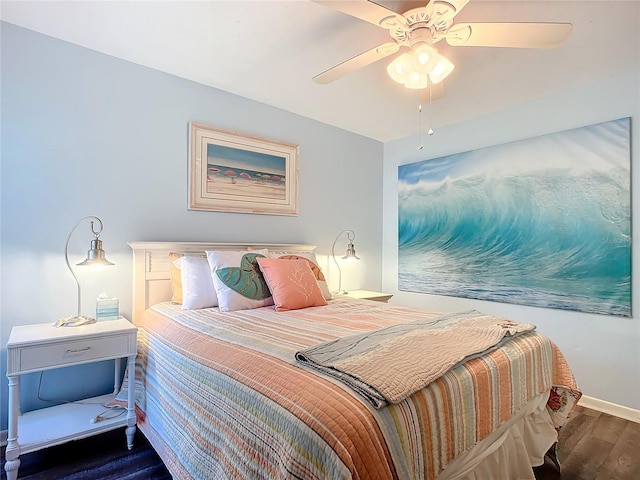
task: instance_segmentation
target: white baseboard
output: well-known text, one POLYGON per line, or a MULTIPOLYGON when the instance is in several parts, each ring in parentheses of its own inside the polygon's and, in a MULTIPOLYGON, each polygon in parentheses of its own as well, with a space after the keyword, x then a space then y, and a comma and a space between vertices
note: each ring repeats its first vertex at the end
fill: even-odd
POLYGON ((640 410, 638 410, 615 404, 595 398, 583 395, 579 401, 580 406, 618 417, 638 423, 640 423, 640 410))
POLYGON ((7 445, 7 437, 8 433, 7 430, 4 430, 0 431, 0 447, 3 447, 7 445))

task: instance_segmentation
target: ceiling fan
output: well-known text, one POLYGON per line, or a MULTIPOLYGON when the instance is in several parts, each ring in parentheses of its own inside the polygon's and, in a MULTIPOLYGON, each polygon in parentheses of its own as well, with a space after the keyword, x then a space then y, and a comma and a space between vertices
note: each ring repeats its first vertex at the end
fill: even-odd
POLYGON ((437 51, 433 45, 444 39, 449 46, 477 46, 548 49, 558 46, 571 34, 572 25, 568 23, 464 23, 454 24, 454 17, 468 4, 470 0, 428 0, 424 7, 411 9, 401 14, 368 0, 312 0, 328 7, 387 29, 393 41, 384 43, 331 68, 313 78, 316 83, 325 84, 332 82, 361 68, 408 48, 409 52, 400 55, 388 65, 387 70, 391 78, 409 88, 422 89, 432 84, 434 97, 439 96, 443 93, 442 80, 450 74, 455 66, 437 51))

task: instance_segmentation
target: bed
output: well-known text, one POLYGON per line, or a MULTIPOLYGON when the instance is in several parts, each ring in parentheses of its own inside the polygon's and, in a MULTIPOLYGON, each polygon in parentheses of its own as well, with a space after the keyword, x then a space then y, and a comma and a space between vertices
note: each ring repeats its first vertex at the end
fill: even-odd
POLYGON ((554 451, 558 433, 581 394, 561 352, 546 336, 532 330, 504 341, 498 347, 457 364, 423 388, 394 403, 376 407, 348 385, 296 360, 296 353, 335 340, 391 328, 401 323, 438 321, 443 315, 391 304, 340 297, 317 306, 279 311, 269 306, 223 312, 220 307, 185 310, 173 302, 170 253, 204 258, 205 251, 265 251, 307 256, 315 247, 307 245, 272 245, 175 242, 130 242, 134 259, 133 321, 138 328, 138 357, 136 365, 136 394, 138 425, 176 479, 422 479, 429 480, 476 479, 534 479, 532 467, 543 463, 545 454, 554 451))

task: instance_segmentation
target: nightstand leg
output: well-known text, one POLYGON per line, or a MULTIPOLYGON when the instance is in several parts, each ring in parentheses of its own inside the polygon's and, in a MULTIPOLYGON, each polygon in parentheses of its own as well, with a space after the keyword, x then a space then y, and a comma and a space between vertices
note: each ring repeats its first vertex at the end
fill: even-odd
POLYGON ((127 447, 129 451, 133 448, 134 438, 136 430, 136 426, 135 425, 133 426, 128 426, 125 431, 127 440, 127 447))
POLYGON ((115 359, 114 386, 114 391, 113 393, 117 395, 119 393, 121 385, 120 383, 121 371, 121 360, 122 359, 119 358, 115 359))
POLYGON ((18 469, 20 465, 20 459, 14 460, 7 460, 4 467, 6 472, 6 476, 7 480, 17 480, 18 476, 18 469))
POLYGON ((7 476, 7 480, 16 480, 18 476, 18 469, 20 465, 19 455, 20 451, 18 440, 18 431, 19 399, 19 394, 20 376, 8 376, 8 384, 9 388, 8 405, 9 412, 8 419, 7 446, 5 454, 6 460, 4 468, 7 476))
POLYGON ((134 437, 136 430, 136 423, 137 421, 135 411, 135 355, 133 355, 128 357, 127 365, 128 379, 128 384, 127 415, 127 426, 126 430, 127 446, 130 451, 133 447, 134 437))

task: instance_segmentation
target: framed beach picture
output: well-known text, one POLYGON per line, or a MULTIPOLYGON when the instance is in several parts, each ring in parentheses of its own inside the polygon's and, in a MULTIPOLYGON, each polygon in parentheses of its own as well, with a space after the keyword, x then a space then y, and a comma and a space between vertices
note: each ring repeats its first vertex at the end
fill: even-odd
POLYGON ((281 142, 216 128, 191 121, 189 125, 190 144, 189 151, 189 210, 197 210, 278 215, 298 215, 298 155, 299 149, 297 145, 281 142))
POLYGON ((630 117, 400 166, 398 170, 398 290, 601 314, 630 317, 632 300, 631 279, 631 174, 630 117))

